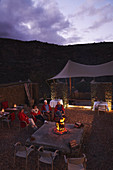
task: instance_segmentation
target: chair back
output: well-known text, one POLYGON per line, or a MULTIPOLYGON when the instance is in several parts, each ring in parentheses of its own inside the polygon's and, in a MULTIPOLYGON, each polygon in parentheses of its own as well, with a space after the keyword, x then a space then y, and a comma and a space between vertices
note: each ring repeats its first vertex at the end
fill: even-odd
POLYGON ((38 150, 38 170, 39 170, 39 162, 42 162, 46 164, 51 164, 51 170, 53 170, 53 162, 55 158, 57 155, 58 150, 57 150, 54 152, 46 150, 44 150, 43 146, 40 146, 38 150))
POLYGON ((68 163, 79 165, 77 164, 83 164, 85 160, 85 158, 83 157, 79 158, 68 158, 68 163))
POLYGON ((51 157, 52 159, 52 153, 50 152, 38 151, 39 156, 45 157, 45 158, 49 157, 50 158, 51 157))
POLYGON ((8 108, 8 101, 5 101, 1 103, 1 107, 5 109, 8 108))
POLYGON ((26 164, 24 165, 26 165, 25 169, 27 169, 27 163, 28 157, 31 152, 35 150, 35 149, 34 145, 32 145, 28 147, 24 146, 19 142, 18 142, 13 146, 15 147, 14 154, 14 167, 15 165, 16 157, 20 157, 26 159, 26 164))
POLYGON ((12 121, 16 120, 15 119, 15 113, 13 111, 10 115, 9 119, 12 121))
POLYGON ((74 158, 66 158, 65 154, 64 157, 65 163, 69 164, 68 165, 68 169, 71 170, 85 170, 86 168, 86 160, 87 162, 86 156, 84 153, 82 157, 74 158))

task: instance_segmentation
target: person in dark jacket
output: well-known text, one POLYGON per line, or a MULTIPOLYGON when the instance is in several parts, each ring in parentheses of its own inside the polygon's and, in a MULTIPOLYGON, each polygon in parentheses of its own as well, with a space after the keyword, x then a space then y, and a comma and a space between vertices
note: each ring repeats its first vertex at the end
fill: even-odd
POLYGON ((57 117, 62 118, 64 116, 65 112, 64 107, 61 103, 62 102, 58 101, 56 106, 54 110, 55 116, 59 116, 57 117))
POLYGON ((42 114, 46 116, 48 121, 49 120, 50 120, 52 115, 52 111, 51 107, 47 102, 47 100, 44 100, 44 103, 41 109, 42 114))

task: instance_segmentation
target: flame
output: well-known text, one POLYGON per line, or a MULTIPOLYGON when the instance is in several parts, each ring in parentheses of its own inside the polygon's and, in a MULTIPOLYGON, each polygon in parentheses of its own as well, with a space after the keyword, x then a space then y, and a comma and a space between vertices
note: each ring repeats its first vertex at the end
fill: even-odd
POLYGON ((15 103, 14 106, 15 109, 17 107, 15 103))
POLYGON ((4 113, 5 109, 4 111, 4 107, 2 110, 2 113, 4 113))
POLYGON ((65 133, 67 133, 67 129, 65 127, 65 118, 64 117, 62 118, 57 122, 56 123, 56 128, 54 130, 55 133, 61 135, 65 133))
POLYGON ((56 126, 56 127, 59 132, 59 123, 57 121, 56 126))
POLYGON ((61 120, 60 118, 60 123, 64 123, 65 119, 64 116, 61 120))
POLYGON ((62 131, 62 133, 65 129, 65 118, 61 118, 58 123, 57 121, 56 123, 56 127, 57 131, 62 131))

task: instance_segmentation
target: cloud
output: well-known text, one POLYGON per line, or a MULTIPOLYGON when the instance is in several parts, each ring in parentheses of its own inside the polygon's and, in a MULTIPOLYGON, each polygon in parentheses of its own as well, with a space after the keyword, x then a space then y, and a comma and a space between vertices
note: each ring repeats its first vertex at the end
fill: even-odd
POLYGON ((100 36, 99 38, 95 38, 94 40, 95 42, 99 42, 110 41, 108 42, 112 41, 113 34, 109 34, 106 36, 100 36))
MULTIPOLYGON (((59 0, 4 0, 0 0, 0 37, 5 38, 10 38, 24 40, 36 40, 44 42, 52 43, 57 44, 67 44, 67 43, 71 44, 83 42, 93 41, 95 36, 96 40, 99 37, 105 38, 99 35, 101 34, 105 34, 107 38, 108 33, 103 29, 111 28, 113 24, 113 3, 109 0, 81 0, 75 3, 75 10, 73 9, 73 14, 68 15, 71 11, 66 15, 66 11, 61 9, 56 2, 59 0), (65 11, 65 15, 61 12, 65 11)), ((60 4, 65 3, 64 5, 65 7, 67 2, 63 0, 60 4)), ((109 34, 112 33, 112 30, 109 30, 109 34)), ((70 5, 71 10, 71 2, 75 0, 71 0, 70 5)))
POLYGON ((62 31, 64 29, 69 28, 70 24, 68 20, 66 20, 64 16, 59 10, 56 3, 55 5, 52 0, 37 0, 39 1, 33 0, 21 0, 17 1, 13 0, 2 0, 0 3, 0 37, 8 38, 12 38, 24 40, 37 40, 52 43, 62 44, 65 42, 65 38, 58 34, 58 31, 62 31))
POLYGON ((81 42, 82 40, 82 36, 76 36, 78 35, 74 36, 71 36, 66 39, 65 45, 71 44, 75 44, 77 42, 81 42))
POLYGON ((17 30, 12 26, 13 25, 8 22, 0 22, 0 37, 3 38, 8 38, 19 39, 23 39, 24 34, 23 34, 17 30))
POLYGON ((104 25, 105 24, 113 21, 113 5, 109 3, 105 3, 105 1, 103 0, 100 1, 101 3, 104 2, 104 4, 96 5, 99 3, 97 3, 98 1, 97 0, 93 1, 86 0, 79 8, 77 12, 74 14, 70 16, 73 18, 78 18, 80 21, 80 18, 83 22, 87 17, 87 21, 88 19, 90 26, 86 28, 89 29, 93 29, 97 28, 96 29, 104 25))
POLYGON ((105 24, 113 21, 113 18, 111 17, 104 16, 104 17, 99 20, 94 22, 93 25, 88 28, 89 29, 96 29, 103 26, 105 24))
POLYGON ((89 28, 90 29, 96 29, 103 26, 104 24, 109 23, 113 21, 113 11, 112 13, 113 9, 113 6, 109 4, 108 4, 94 11, 97 12, 94 14, 98 16, 97 17, 94 22, 89 28))

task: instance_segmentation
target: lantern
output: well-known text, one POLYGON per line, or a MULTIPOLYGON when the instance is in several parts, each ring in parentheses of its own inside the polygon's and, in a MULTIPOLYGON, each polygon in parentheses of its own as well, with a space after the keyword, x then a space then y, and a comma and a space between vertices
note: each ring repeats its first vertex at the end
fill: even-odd
POLYGON ((4 113, 4 108, 2 108, 2 113, 4 113))
POLYGON ((15 103, 14 106, 15 109, 17 107, 15 103))

